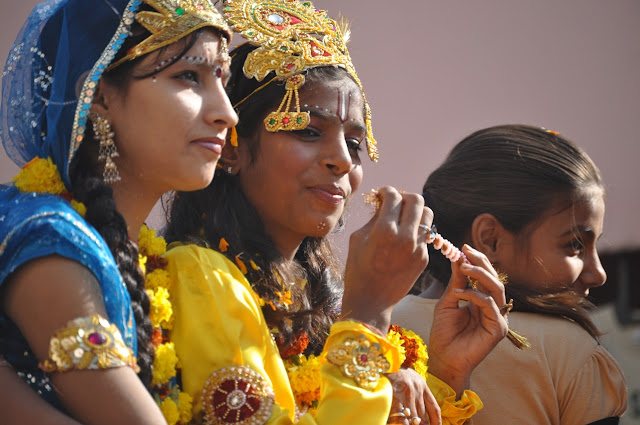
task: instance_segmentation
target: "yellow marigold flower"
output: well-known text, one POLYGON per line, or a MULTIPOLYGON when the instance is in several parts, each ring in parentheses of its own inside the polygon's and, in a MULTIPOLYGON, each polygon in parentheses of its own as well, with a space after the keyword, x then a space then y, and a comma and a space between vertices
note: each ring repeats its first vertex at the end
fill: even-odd
POLYGON ((143 275, 146 275, 146 266, 147 258, 146 256, 139 253, 139 267, 141 268, 143 275))
POLYGON ((192 398, 189 394, 184 392, 179 393, 178 407, 180 418, 180 422, 184 424, 189 423, 192 418, 192 398))
POLYGON ((427 376, 428 367, 425 361, 418 360, 412 366, 415 371, 419 374, 426 380, 427 376))
POLYGON ((37 157, 23 166, 21 170, 12 180, 20 191, 26 192, 49 193, 58 195, 67 191, 56 165, 48 158, 44 159, 37 157))
POLYGON ((140 230, 138 238, 138 242, 139 248, 141 253, 145 255, 160 255, 166 252, 166 241, 161 237, 157 237, 155 230, 149 228, 145 225, 143 225, 140 230))
POLYGON ((175 352, 174 343, 170 342, 159 345, 156 349, 152 373, 152 385, 164 384, 172 378, 176 376, 176 366, 178 362, 178 358, 175 352))
POLYGON ((320 396, 321 366, 320 359, 311 354, 308 359, 305 355, 300 355, 298 366, 288 361, 286 364, 287 371, 291 385, 292 390, 299 404, 309 406, 315 401, 319 400, 320 396))
POLYGON ((260 267, 252 260, 250 260, 250 264, 251 266, 254 270, 259 271, 260 269, 260 267))
POLYGON ((146 276, 146 288, 156 290, 160 288, 164 288, 170 291, 172 282, 169 275, 169 274, 166 270, 160 269, 156 269, 146 276))
POLYGON ((84 217, 86 213, 86 207, 83 203, 76 201, 72 199, 70 202, 73 209, 77 211, 82 217, 84 217))
POLYGON ((166 329, 171 329, 173 312, 171 303, 169 300, 169 293, 166 288, 161 287, 156 290, 148 289, 146 291, 149 297, 150 303, 150 308, 149 317, 153 326, 156 327, 162 327, 166 329))
POLYGON ((178 407, 174 401, 169 397, 168 397, 160 404, 160 408, 165 419, 168 425, 175 425, 178 421, 180 419, 180 415, 178 407))
POLYGON ((394 330, 390 330, 387 336, 387 340, 398 348, 398 352, 400 357, 400 364, 402 364, 406 358, 405 350, 403 346, 403 341, 400 334, 394 330))
POLYGON ((286 290, 282 290, 284 292, 276 291, 277 296, 278 294, 279 302, 280 304, 285 306, 285 308, 292 304, 293 303, 291 299, 292 295, 290 291, 286 290))

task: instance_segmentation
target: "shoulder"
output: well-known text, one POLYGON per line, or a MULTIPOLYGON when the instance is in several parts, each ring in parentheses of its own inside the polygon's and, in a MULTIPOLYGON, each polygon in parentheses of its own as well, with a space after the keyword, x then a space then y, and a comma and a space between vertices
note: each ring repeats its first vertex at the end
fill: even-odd
POLYGON ((598 341, 579 325, 571 320, 553 316, 529 313, 520 313, 514 312, 509 315, 510 327, 524 334, 531 340, 541 346, 548 355, 565 355, 572 352, 579 347, 579 353, 575 353, 572 357, 578 355, 590 356, 596 349, 599 345, 598 341))
POLYGON ((0 282, 21 265, 30 260, 50 255, 59 255, 81 263, 93 271, 108 269, 115 264, 108 248, 99 233, 76 212, 68 201, 58 196, 48 194, 22 193, 10 185, 0 188, 0 282))
POLYGON ((531 345, 531 348, 521 351, 517 349, 506 339, 500 342, 483 363, 485 367, 501 368, 506 366, 529 367, 534 364, 540 375, 541 380, 544 375, 550 384, 552 381, 555 388, 559 388, 569 382, 586 368, 592 367, 594 358, 602 348, 596 339, 579 325, 572 321, 563 318, 537 314, 512 312, 509 316, 509 328, 526 337, 531 345))
POLYGON ((212 269, 221 272, 229 273, 235 276, 239 274, 243 276, 237 266, 221 253, 212 249, 192 244, 172 244, 164 255, 168 262, 170 268, 172 268, 177 272, 182 272, 191 268, 196 267, 204 269, 212 269))
POLYGON ((220 294, 224 291, 234 292, 236 297, 244 297, 248 294, 253 294, 250 284, 238 266, 221 253, 212 249, 192 244, 182 245, 171 244, 164 257, 168 262, 167 270, 172 280, 182 282, 176 289, 181 292, 201 293, 205 291, 220 294))

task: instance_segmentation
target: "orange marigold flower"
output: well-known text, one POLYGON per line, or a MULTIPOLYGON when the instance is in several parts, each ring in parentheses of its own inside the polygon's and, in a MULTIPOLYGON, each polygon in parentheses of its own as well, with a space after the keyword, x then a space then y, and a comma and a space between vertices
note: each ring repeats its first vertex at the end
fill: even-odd
POLYGON ((304 332, 294 337, 291 343, 281 349, 280 354, 283 359, 287 359, 292 356, 301 354, 305 351, 308 346, 309 342, 308 333, 304 332))
POLYGON ((240 256, 235 256, 236 263, 238 266, 241 272, 246 275, 248 271, 246 266, 243 261, 238 257, 240 256))
POLYGON ((223 253, 226 252, 229 246, 229 245, 225 238, 224 237, 220 239, 219 246, 219 251, 223 253))
POLYGON ((148 255, 146 265, 146 273, 149 274, 157 269, 163 269, 167 266, 168 262, 166 259, 157 255, 148 255))
POLYGON ((156 347, 162 343, 163 342, 163 338, 162 331, 158 328, 153 328, 152 333, 151 340, 154 346, 156 347))

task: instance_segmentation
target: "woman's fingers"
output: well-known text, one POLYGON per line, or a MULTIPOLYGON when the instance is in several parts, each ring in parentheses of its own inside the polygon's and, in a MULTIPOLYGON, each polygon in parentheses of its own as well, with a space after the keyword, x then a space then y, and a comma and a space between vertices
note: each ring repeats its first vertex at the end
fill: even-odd
POLYGON ((447 291, 451 291, 455 289, 465 289, 470 279, 477 283, 478 290, 491 296, 497 305, 501 306, 506 304, 504 286, 500 281, 497 273, 485 255, 465 244, 462 250, 469 260, 465 262, 461 261, 452 264, 452 275, 448 286, 447 291))
POLYGON ((470 278, 478 282, 478 290, 492 297, 497 305, 501 306, 506 303, 505 298, 504 286, 494 274, 487 270, 479 266, 476 266, 469 263, 462 263, 460 269, 461 273, 470 278))
POLYGON ((380 208, 378 211, 377 224, 389 226, 393 229, 397 231, 397 226, 401 213, 403 205, 403 196, 394 188, 387 186, 378 190, 378 193, 381 198, 381 203, 380 208))
POLYGON ((423 394, 423 399, 425 406, 426 414, 427 418, 423 418, 423 425, 426 423, 430 425, 442 425, 441 413, 441 409, 432 393, 427 387, 423 394))
POLYGON ((452 292, 452 296, 458 299, 467 301, 481 311, 481 318, 480 323, 484 323, 483 328, 501 339, 505 336, 508 329, 508 326, 498 307, 492 297, 472 289, 462 290, 457 290, 452 292), (486 326, 488 322, 483 322, 486 320, 500 323, 499 326, 486 326))

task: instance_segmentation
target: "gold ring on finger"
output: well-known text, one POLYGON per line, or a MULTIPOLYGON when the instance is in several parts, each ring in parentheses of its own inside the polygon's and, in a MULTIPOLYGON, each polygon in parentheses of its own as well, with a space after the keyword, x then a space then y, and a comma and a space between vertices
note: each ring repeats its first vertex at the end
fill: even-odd
POLYGON ((500 308, 500 312, 502 315, 506 315, 507 314, 512 310, 514 306, 513 303, 513 299, 510 299, 509 302, 501 307, 500 308))
POLYGON ((421 422, 421 418, 416 416, 417 417, 413 417, 409 420, 409 424, 412 425, 419 425, 421 422))

